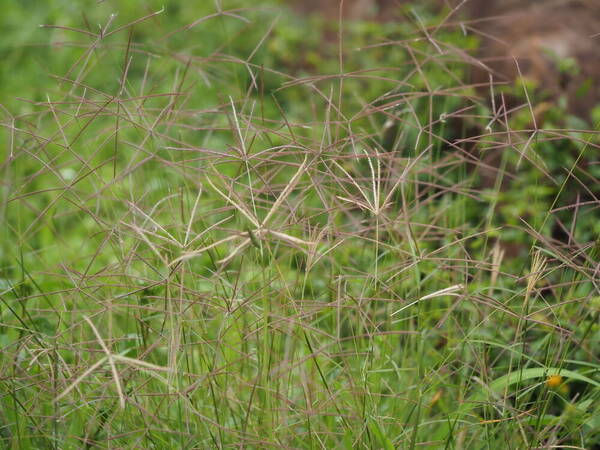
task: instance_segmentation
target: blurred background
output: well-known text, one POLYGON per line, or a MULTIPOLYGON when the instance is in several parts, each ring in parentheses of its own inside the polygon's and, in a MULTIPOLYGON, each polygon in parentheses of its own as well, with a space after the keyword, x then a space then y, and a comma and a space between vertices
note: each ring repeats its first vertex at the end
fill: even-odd
MULTIPOLYGON (((447 0, 410 1, 406 0, 278 0, 245 1, 241 0, 189 2, 144 0, 112 1, 85 0, 80 2, 49 0, 41 3, 33 0, 6 3, 0 22, 3 38, 0 44, 0 55, 2 59, 0 93, 3 105, 16 105, 14 96, 35 84, 42 93, 50 80, 44 75, 57 72, 71 56, 68 52, 57 52, 57 48, 76 44, 66 42, 76 36, 59 30, 39 28, 40 24, 86 27, 93 31, 105 25, 111 14, 116 14, 118 24, 135 19, 138 15, 157 11, 164 7, 164 12, 153 20, 155 27, 142 26, 135 31, 139 34, 158 33, 190 24, 194 19, 225 9, 252 10, 272 20, 275 16, 280 24, 275 34, 279 37, 269 50, 275 55, 279 55, 288 68, 309 70, 319 57, 329 57, 328 50, 335 51, 335 47, 321 44, 337 42, 337 23, 341 14, 350 36, 362 27, 362 34, 382 41, 414 32, 427 25, 450 27, 459 25, 465 33, 478 41, 477 50, 471 53, 486 64, 487 68, 474 74, 474 82, 488 82, 490 69, 498 82, 514 80, 519 73, 514 58, 518 60, 522 74, 538 82, 548 100, 568 102, 568 110, 583 118, 589 118, 598 100, 597 80, 600 75, 600 57, 597 49, 600 38, 600 4, 591 0, 531 0, 527 1, 447 0)), ((192 45, 202 53, 223 43, 223 35, 232 24, 216 26, 205 22, 203 29, 211 28, 212 33, 203 33, 201 45, 192 45)), ((244 42, 227 37, 229 47, 243 46, 244 42)), ((391 50, 380 59, 394 61, 391 50)), ((250 47, 252 40, 246 38, 245 43, 250 47)), ((168 45, 176 46, 176 40, 168 45)))

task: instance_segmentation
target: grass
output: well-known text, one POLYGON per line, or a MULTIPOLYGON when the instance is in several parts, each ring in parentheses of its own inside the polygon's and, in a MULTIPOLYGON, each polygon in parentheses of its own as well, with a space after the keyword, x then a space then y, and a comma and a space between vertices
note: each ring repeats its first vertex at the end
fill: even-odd
POLYGON ((407 20, 397 24, 342 23, 342 29, 316 18, 297 18, 271 2, 248 10, 242 2, 201 6, 108 1, 75 11, 58 0, 32 11, 17 5, 9 11, 27 30, 29 17, 57 20, 34 32, 41 46, 23 47, 20 42, 2 49, 9 64, 2 120, 2 236, 0 258, 0 438, 4 448, 532 448, 597 448, 600 444, 600 401, 598 253, 598 138, 592 125, 576 126, 560 105, 550 106, 544 124, 535 120, 537 90, 531 79, 511 86, 476 87, 468 81, 478 36, 464 33, 454 12, 433 13, 422 6, 405 9, 407 20), (521 103, 507 107, 509 97, 521 103))

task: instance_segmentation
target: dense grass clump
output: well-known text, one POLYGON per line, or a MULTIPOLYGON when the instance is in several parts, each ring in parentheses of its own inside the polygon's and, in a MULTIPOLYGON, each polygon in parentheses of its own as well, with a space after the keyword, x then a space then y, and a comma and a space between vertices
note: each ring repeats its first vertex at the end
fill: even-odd
POLYGON ((88 2, 87 10, 56 0, 29 12, 24 5, 9 7, 11 16, 22 24, 14 45, 3 44, 6 106, 2 108, 0 294, 0 440, 5 448, 515 448, 593 448, 600 445, 600 388, 598 138, 593 125, 567 115, 560 104, 547 106, 546 123, 535 121, 535 81, 524 79, 512 86, 476 86, 469 81, 479 40, 458 21, 455 11, 428 12, 421 4, 403 11, 410 20, 399 23, 326 22, 318 18, 298 18, 272 1, 248 10, 241 1, 199 5, 194 2, 88 2))

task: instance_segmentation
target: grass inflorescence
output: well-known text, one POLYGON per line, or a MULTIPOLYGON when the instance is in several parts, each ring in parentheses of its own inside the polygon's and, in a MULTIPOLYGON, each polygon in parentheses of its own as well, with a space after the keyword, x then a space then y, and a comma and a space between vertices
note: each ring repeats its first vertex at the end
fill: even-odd
MULTIPOLYGON (((314 18, 300 18, 270 1, 255 9, 236 1, 204 5, 146 2, 94 2, 83 15, 57 0, 33 18, 56 19, 33 34, 46 45, 4 50, 13 72, 11 97, 2 111, 2 243, 0 249, 0 441, 5 448, 588 448, 600 445, 599 275, 597 135, 593 126, 573 128, 558 104, 553 109, 556 122, 537 123, 534 93, 527 84, 478 86, 469 81, 479 38, 450 10, 433 13, 418 5, 405 11, 407 20, 393 24, 341 21, 336 25, 314 18)), ((25 9, 15 6, 12 15, 30 26, 25 9)))

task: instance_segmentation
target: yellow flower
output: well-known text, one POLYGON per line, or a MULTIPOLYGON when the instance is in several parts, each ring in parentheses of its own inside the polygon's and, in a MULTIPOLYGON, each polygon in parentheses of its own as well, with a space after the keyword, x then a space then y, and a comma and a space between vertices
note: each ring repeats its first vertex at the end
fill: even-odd
POLYGON ((557 388, 562 384, 563 380, 562 376, 558 375, 553 375, 549 376, 546 382, 547 386, 550 388, 557 388))

